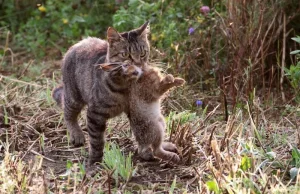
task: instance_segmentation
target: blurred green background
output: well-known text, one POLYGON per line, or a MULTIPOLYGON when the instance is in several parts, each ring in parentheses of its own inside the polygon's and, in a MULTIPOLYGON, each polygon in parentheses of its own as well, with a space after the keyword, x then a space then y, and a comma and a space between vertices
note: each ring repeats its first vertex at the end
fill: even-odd
POLYGON ((293 51, 299 50, 299 44, 291 39, 299 36, 300 22, 300 5, 299 0, 265 0, 259 1, 249 0, 245 1, 235 0, 159 0, 155 1, 147 0, 56 0, 0 0, 0 41, 1 73, 14 75, 16 71, 22 71, 22 67, 15 64, 27 63, 31 60, 39 61, 40 67, 44 64, 40 61, 60 60, 69 47, 83 38, 89 36, 94 36, 106 39, 106 30, 110 25, 121 31, 126 31, 137 27, 147 20, 151 22, 151 31, 152 59, 163 64, 166 71, 184 77, 190 85, 195 85, 200 91, 208 91, 214 88, 220 88, 224 94, 233 98, 235 103, 244 93, 248 98, 255 87, 263 91, 267 88, 280 88, 280 75, 288 75, 284 80, 285 86, 292 89, 294 96, 299 86, 300 75, 300 66, 297 54, 289 55, 293 51))

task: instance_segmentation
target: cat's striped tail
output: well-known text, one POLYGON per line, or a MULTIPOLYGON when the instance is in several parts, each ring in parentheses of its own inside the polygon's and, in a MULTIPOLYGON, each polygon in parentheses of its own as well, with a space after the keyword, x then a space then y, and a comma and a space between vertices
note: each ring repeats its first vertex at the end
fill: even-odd
POLYGON ((53 99, 54 99, 59 107, 63 108, 63 95, 64 97, 63 92, 63 85, 61 85, 53 89, 52 94, 53 99))

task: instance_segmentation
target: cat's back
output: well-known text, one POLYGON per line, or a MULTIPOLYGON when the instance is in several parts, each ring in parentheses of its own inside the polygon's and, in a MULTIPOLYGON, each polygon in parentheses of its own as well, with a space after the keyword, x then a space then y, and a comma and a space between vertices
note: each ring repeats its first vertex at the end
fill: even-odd
POLYGON ((95 62, 95 58, 97 60, 102 57, 105 57, 107 52, 108 43, 104 40, 97 38, 93 37, 89 37, 82 40, 70 47, 64 56, 63 61, 63 67, 71 65, 75 66, 76 64, 79 65, 89 65, 89 63, 95 62))
POLYGON ((102 63, 105 61, 107 51, 108 43, 101 39, 93 37, 88 37, 71 46, 64 56, 62 64, 62 76, 63 82, 66 88, 72 88, 75 92, 75 90, 80 92, 83 99, 87 100, 91 89, 93 84, 93 80, 95 79, 97 72, 97 67, 94 65, 102 63))
POLYGON ((105 52, 106 54, 108 45, 107 41, 94 37, 88 37, 82 40, 70 47, 68 51, 65 56, 65 58, 69 56, 67 55, 72 52, 75 52, 77 56, 78 57, 85 58, 89 58, 96 54, 100 52, 105 52))

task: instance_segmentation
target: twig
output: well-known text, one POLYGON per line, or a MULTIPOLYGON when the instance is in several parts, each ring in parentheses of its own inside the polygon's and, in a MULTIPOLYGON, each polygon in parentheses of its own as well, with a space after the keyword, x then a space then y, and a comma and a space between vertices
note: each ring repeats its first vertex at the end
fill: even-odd
POLYGON ((36 142, 41 138, 39 136, 30 146, 22 157, 21 160, 23 160, 23 159, 31 149, 36 142))
POLYGON ((4 51, 2 59, 0 64, 2 65, 4 61, 5 55, 6 51, 10 51, 11 55, 11 59, 12 65, 13 67, 14 61, 14 57, 13 59, 14 54, 11 48, 7 47, 9 46, 9 41, 10 31, 8 31, 7 34, 4 48, 2 45, 1 48, 3 48, 4 51))
POLYGON ((209 150, 208 151, 208 155, 210 155, 212 150, 211 145, 211 140, 212 142, 214 132, 216 128, 216 126, 213 127, 215 128, 213 128, 209 139, 208 146, 209 150))
POLYGON ((270 177, 268 177, 267 181, 262 193, 263 194, 265 193, 267 187, 270 180, 270 177))
POLYGON ((219 103, 206 117, 203 121, 204 124, 215 112, 219 107, 220 105, 219 103))
POLYGON ((250 120, 251 126, 252 127, 254 131, 254 135, 255 135, 258 142, 260 146, 263 150, 266 154, 267 152, 264 147, 262 143, 261 142, 260 138, 256 125, 254 123, 252 116, 251 116, 249 103, 247 101, 247 107, 250 120))
POLYGON ((282 98, 283 102, 286 102, 286 100, 283 87, 284 75, 285 62, 286 54, 286 13, 283 13, 283 43, 282 56, 281 71, 280 86, 282 98))
POLYGON ((44 156, 44 155, 41 154, 33 150, 30 150, 31 153, 38 155, 45 159, 54 163, 56 162, 54 160, 44 156))
POLYGON ((288 172, 289 166, 291 162, 292 161, 289 161, 285 169, 283 175, 282 173, 281 181, 283 181, 285 174, 288 172))
POLYGON ((232 133, 234 124, 235 124, 235 117, 233 116, 234 117, 229 117, 229 119, 226 125, 225 135, 224 136, 221 142, 220 150, 223 151, 225 150, 225 145, 226 141, 232 133))
POLYGON ((45 174, 44 170, 42 170, 42 175, 43 183, 44 193, 48 193, 48 186, 47 186, 45 174))
POLYGON ((23 70, 18 78, 19 79, 23 77, 23 76, 31 65, 32 65, 34 60, 30 60, 28 64, 26 66, 24 70, 23 70))

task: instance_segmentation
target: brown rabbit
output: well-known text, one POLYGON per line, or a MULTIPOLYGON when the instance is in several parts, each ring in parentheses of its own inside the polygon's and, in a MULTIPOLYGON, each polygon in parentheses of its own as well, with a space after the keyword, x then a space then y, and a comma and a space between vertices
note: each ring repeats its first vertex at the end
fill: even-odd
POLYGON ((163 94, 167 92, 170 88, 183 85, 186 82, 180 78, 175 78, 169 74, 164 77, 160 74, 159 70, 149 66, 143 69, 143 74, 136 83, 131 84, 129 98, 129 113, 130 125, 136 140, 138 143, 138 152, 141 158, 148 160, 153 158, 153 155, 164 160, 171 161, 175 163, 180 163, 180 158, 174 151, 178 150, 175 145, 167 142, 163 142, 166 126, 164 118, 161 112, 161 101, 163 94))

